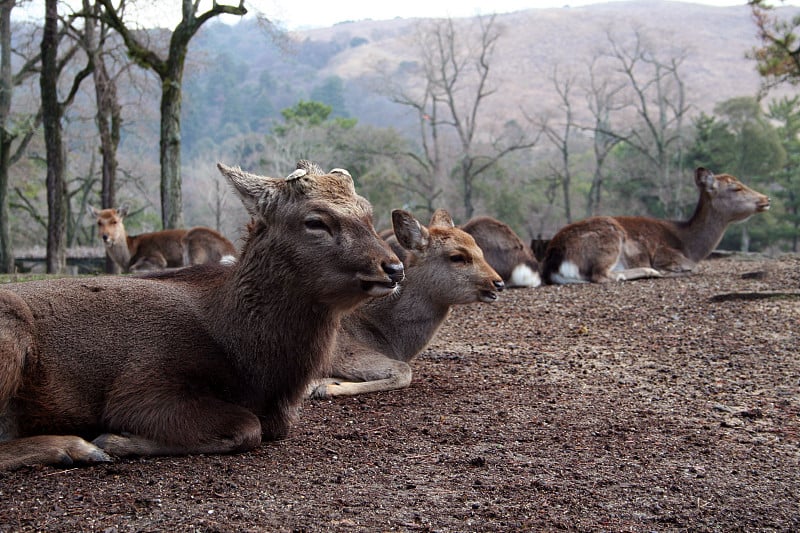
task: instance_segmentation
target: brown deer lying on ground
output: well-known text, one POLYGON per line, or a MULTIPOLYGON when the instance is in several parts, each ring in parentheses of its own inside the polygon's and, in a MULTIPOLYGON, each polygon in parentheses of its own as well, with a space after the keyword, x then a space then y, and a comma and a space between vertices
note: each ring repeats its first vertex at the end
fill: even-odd
POLYGON ((392 214, 395 236, 388 238, 398 256, 403 259, 406 275, 397 294, 391 297, 368 302, 343 319, 328 377, 312 383, 308 393, 313 397, 321 398, 403 388, 410 385, 412 372, 408 362, 426 347, 448 315, 451 305, 494 301, 505 286, 500 277, 483 258, 483 254, 470 235, 454 227, 449 214, 443 210, 436 210, 427 229, 405 211, 395 210, 392 214))
POLYGON ((507 224, 493 218, 484 216, 474 218, 462 225, 461 229, 471 235, 482 250, 488 263, 492 266, 503 279, 508 287, 536 287, 541 285, 538 263, 532 251, 507 224))
POLYGON ((124 272, 132 272, 170 268, 221 261, 229 262, 235 260, 236 250, 233 244, 221 234, 210 228, 200 227, 189 229, 175 229, 159 231, 132 236, 127 234, 123 221, 128 212, 126 206, 99 210, 89 205, 89 213, 96 218, 99 235, 104 243, 107 254, 124 272))
POLYGON ((227 264, 235 262, 237 253, 235 246, 219 232, 207 227, 198 226, 188 229, 181 240, 183 255, 183 265, 189 265, 221 262, 227 264))
POLYGON ((726 174, 715 175, 707 169, 697 168, 694 179, 699 192, 699 199, 693 216, 687 221, 672 221, 630 216, 604 216, 594 217, 565 226, 553 238, 548 245, 542 267, 544 282, 555 284, 618 281, 692 272, 697 263, 709 255, 719 243, 730 223, 743 220, 756 213, 769 210, 770 199, 744 185, 733 176, 726 174))
POLYGON ((309 382, 328 362, 341 317, 369 298, 391 295, 403 276, 403 265, 373 230, 370 203, 355 193, 351 175, 337 168, 326 175, 305 161, 286 179, 264 178, 219 165, 253 218, 239 260, 231 265, 209 264, 147 274, 142 277, 114 276, 70 278, 3 285, 0 291, 0 470, 30 464, 108 461, 113 456, 242 452, 258 446, 262 439, 279 439, 287 433, 297 402, 303 398, 309 382))

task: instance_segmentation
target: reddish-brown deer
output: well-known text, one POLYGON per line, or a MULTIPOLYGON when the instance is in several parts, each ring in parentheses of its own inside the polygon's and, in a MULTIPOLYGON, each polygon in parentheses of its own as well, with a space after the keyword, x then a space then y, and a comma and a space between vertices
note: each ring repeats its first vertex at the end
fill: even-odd
POLYGON ((512 228, 503 222, 488 216, 482 216, 473 218, 461 226, 462 230, 470 234, 482 250, 488 263, 492 266, 503 279, 508 287, 538 287, 541 283, 538 263, 530 247, 522 241, 512 228))
POLYGON ((208 264, 141 275, 70 278, 3 285, 0 291, 0 470, 29 464, 109 461, 114 456, 243 452, 258 446, 261 440, 285 437, 297 406, 311 380, 326 366, 342 316, 370 298, 391 295, 403 276, 403 265, 373 228, 370 203, 355 193, 352 177, 342 169, 325 173, 303 161, 287 179, 266 178, 219 165, 252 217, 239 260, 231 265, 208 264))
POLYGON ((314 382, 309 390, 311 397, 322 398, 404 388, 409 386, 413 374, 408 362, 424 350, 448 315, 452 305, 495 301, 504 284, 500 277, 485 260, 482 252, 470 235, 454 227, 450 216, 445 210, 436 210, 427 228, 419 223, 411 214, 401 210, 395 210, 392 214, 394 233, 388 240, 405 265, 406 276, 397 294, 391 297, 368 302, 343 319, 328 377, 314 382))
POLYGON ((125 272, 137 272, 151 270, 159 270, 209 262, 230 261, 235 260, 236 250, 233 244, 225 237, 211 228, 199 227, 188 229, 173 229, 140 234, 133 236, 127 234, 123 220, 128 214, 127 206, 99 210, 89 205, 87 210, 96 220, 99 235, 103 242, 108 256, 125 272))
POLYGON ((189 265, 221 262, 228 264, 235 262, 237 253, 235 246, 225 237, 220 233, 208 227, 199 226, 188 229, 181 240, 183 255, 183 265, 189 265))
POLYGON ((618 281, 689 273, 716 248, 730 223, 744 220, 756 213, 769 210, 770 198, 746 186, 733 176, 726 174, 716 175, 703 167, 695 170, 695 182, 699 192, 699 199, 693 215, 688 221, 673 221, 631 216, 598 216, 568 225, 558 231, 548 245, 542 265, 542 272, 545 282, 553 284, 618 281))

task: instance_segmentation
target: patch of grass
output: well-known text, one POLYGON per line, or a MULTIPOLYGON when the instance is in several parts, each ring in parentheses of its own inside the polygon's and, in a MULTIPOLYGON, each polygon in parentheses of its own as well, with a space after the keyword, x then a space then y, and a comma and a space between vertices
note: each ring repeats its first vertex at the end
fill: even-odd
POLYGON ((13 274, 0 274, 0 284, 30 281, 53 279, 61 278, 70 276, 66 274, 52 274, 30 273, 17 273, 13 274))

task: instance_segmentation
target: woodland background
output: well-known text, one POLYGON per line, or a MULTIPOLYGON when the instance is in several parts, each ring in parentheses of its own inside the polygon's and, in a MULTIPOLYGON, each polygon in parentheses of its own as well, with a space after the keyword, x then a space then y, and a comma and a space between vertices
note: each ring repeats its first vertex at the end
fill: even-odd
MULTIPOLYGON (((85 207, 128 204, 133 212, 125 223, 131 234, 179 225, 216 227, 234 241, 246 219, 238 201, 226 187, 214 165, 219 161, 275 177, 289 174, 298 158, 308 158, 327 168, 349 168, 359 191, 374 204, 376 229, 389 227, 391 208, 406 208, 424 219, 437 207, 448 207, 458 224, 476 215, 489 214, 509 223, 525 239, 550 236, 564 224, 594 214, 640 214, 671 218, 688 218, 697 200, 692 175, 696 165, 731 174, 773 198, 773 209, 729 230, 722 248, 771 252, 798 249, 800 193, 800 99, 791 83, 770 83, 758 63, 761 40, 751 6, 715 7, 678 2, 634 1, 457 19, 406 19, 353 21, 322 29, 289 33, 251 11, 245 18, 211 16, 187 39, 184 72, 166 83, 152 63, 164 57, 179 28, 143 29, 127 23, 133 37, 153 51, 153 57, 135 53, 113 28, 110 2, 103 0, 79 10, 54 2, 59 22, 57 97, 63 148, 63 248, 100 245, 85 207), (179 192, 172 207, 164 205, 163 92, 165 86, 180 87, 177 178, 179 192), (103 122, 116 149, 110 190, 101 136, 103 122), (114 85, 114 105, 101 110, 98 83, 114 85), (82 76, 90 57, 103 58, 104 77, 82 76), (86 38, 87 19, 95 28, 92 40, 86 38)), ((48 138, 42 124, 42 85, 36 59, 42 49, 44 19, 11 17, 9 29, 10 101, 4 117, 4 157, 7 161, 7 219, 0 222, 8 232, 11 251, 48 244, 54 200, 48 190, 48 138)), ((768 12, 778 20, 790 20, 799 10, 785 6, 768 12)), ((3 10, 21 10, 20 2, 0 2, 3 10)), ((124 21, 124 1, 113 11, 124 21)))

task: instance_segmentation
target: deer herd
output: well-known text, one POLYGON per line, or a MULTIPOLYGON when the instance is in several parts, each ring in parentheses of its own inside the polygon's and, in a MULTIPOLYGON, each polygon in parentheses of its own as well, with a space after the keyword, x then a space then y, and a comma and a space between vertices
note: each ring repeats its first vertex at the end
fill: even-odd
POLYGON ((409 362, 426 348, 454 305, 494 302, 506 287, 535 287, 541 284, 606 282, 689 274, 719 243, 728 225, 769 208, 771 200, 728 175, 697 168, 694 179, 700 195, 693 216, 685 222, 639 217, 594 217, 565 226, 550 240, 539 263, 529 247, 505 223, 483 216, 458 227, 446 210, 436 210, 426 226, 404 210, 392 211, 392 231, 377 235, 369 202, 356 193, 351 175, 340 168, 327 172, 303 160, 287 178, 270 178, 218 164, 250 217, 239 252, 223 235, 207 227, 128 235, 122 222, 128 209, 91 209, 108 256, 128 275, 66 278, 6 284, 0 290, 0 471, 38 464, 64 465, 106 462, 118 457, 242 452, 258 446, 262 440, 284 438, 304 397, 326 398, 408 387, 413 376, 409 362))

